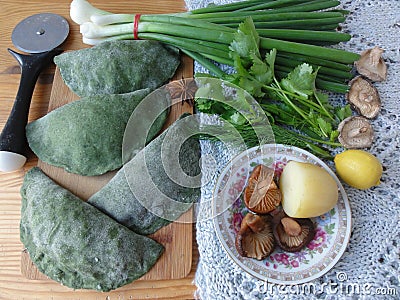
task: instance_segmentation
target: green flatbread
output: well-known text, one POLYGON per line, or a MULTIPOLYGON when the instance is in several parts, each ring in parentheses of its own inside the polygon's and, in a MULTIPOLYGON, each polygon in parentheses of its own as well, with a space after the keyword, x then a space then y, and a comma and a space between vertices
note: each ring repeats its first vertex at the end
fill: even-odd
POLYGON ((192 137, 188 138, 188 132, 193 132, 189 118, 185 118, 174 123, 165 131, 151 142, 119 170, 109 183, 91 197, 88 202, 122 224, 139 234, 150 234, 173 221, 189 209, 190 207, 200 196, 200 172, 199 161, 200 151, 198 139, 192 137), (179 173, 177 167, 184 171, 179 173), (189 178, 184 178, 186 174, 189 178))
MULTIPOLYGON (((26 130, 27 139, 32 150, 41 160, 51 165, 64 168, 68 172, 89 176, 99 175, 118 168, 122 166, 122 148, 124 132, 128 121, 135 108, 150 91, 146 89, 124 94, 97 95, 83 98, 65 105, 49 113, 45 116, 27 125, 26 130)), ((147 141, 151 140, 161 129, 167 117, 168 112, 164 110, 151 125, 152 119, 143 114, 141 121, 145 127, 150 128, 147 141)), ((159 99, 158 105, 163 108, 168 106, 170 99, 165 97, 159 99)), ((157 112, 162 111, 160 108, 154 107, 157 112)))
POLYGON ((134 233, 56 184, 42 172, 39 168, 35 167, 26 174, 21 190, 22 200, 20 231, 20 239, 27 249, 32 260, 41 272, 64 285, 76 289, 93 289, 103 291, 109 291, 129 283, 145 274, 155 263, 164 250, 163 246, 151 239, 134 233))
POLYGON ((55 63, 59 68, 61 75, 66 85, 75 93, 81 97, 98 94, 120 94, 146 88, 154 89, 166 83, 174 74, 180 62, 179 53, 177 49, 155 41, 141 40, 119 40, 104 42, 96 46, 79 50, 66 52, 53 58, 55 63))

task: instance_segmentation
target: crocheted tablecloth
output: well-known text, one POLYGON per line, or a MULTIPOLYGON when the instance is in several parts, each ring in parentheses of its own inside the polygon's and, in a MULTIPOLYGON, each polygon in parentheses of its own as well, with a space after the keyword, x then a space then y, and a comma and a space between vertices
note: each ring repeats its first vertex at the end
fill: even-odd
MULTIPOLYGON (((372 121, 376 136, 374 145, 368 150, 377 156, 384 166, 384 171, 380 185, 371 189, 363 191, 344 185, 349 199, 352 213, 352 234, 346 251, 334 268, 321 277, 311 282, 315 289, 308 291, 290 290, 288 286, 270 290, 260 289, 263 283, 241 270, 225 252, 217 237, 212 220, 203 217, 209 215, 213 189, 219 174, 223 168, 240 149, 227 151, 223 145, 204 141, 202 143, 203 184, 201 202, 205 205, 200 205, 197 226, 197 240, 200 257, 195 282, 198 288, 197 296, 203 299, 366 299, 400 299, 400 150, 400 2, 396 0, 360 0, 342 1, 341 7, 351 12, 341 30, 352 34, 352 40, 336 47, 359 53, 366 49, 378 46, 385 50, 384 58, 388 66, 388 79, 381 83, 374 83, 380 94, 383 106, 380 115, 372 121), (367 293, 355 287, 368 286, 367 293), (353 285, 354 289, 342 288, 353 285)), ((211 0, 186 0, 188 10, 207 6, 211 0)), ((221 0, 213 3, 222 4, 231 1, 221 0)), ((344 95, 339 95, 337 101, 343 101, 344 95)), ((196 65, 196 71, 204 71, 200 66, 196 65)))

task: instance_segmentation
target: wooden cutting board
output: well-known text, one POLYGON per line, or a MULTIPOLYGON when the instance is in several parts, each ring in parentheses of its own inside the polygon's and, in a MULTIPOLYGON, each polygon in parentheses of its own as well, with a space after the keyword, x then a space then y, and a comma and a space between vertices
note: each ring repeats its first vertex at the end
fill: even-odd
MULTIPOLYGON (((150 236, 165 246, 165 251, 153 268, 139 280, 153 280, 178 279, 186 277, 191 270, 192 258, 193 227, 191 222, 192 218, 192 210, 190 210, 176 221, 161 229, 150 236)), ((106 184, 114 175, 115 171, 100 176, 88 177, 67 173, 63 169, 51 166, 39 160, 38 165, 50 178, 82 199, 86 200, 106 184)), ((56 69, 49 105, 48 112, 54 109, 79 98, 64 84, 58 69, 56 69)), ((21 272, 26 278, 34 280, 50 280, 44 274, 40 273, 30 259, 29 254, 23 250, 21 258, 21 272)), ((182 55, 181 64, 172 80, 178 80, 184 78, 191 78, 193 75, 193 63, 191 59, 182 55)), ((193 109, 189 104, 178 101, 171 108, 169 117, 164 127, 164 129, 176 120, 182 113, 187 112, 192 113, 193 109)))

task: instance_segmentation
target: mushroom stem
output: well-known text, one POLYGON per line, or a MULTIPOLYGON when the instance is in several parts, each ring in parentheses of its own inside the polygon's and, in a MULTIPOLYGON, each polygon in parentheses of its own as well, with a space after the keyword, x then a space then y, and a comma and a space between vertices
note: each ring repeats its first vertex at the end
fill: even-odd
POLYGON ((286 233, 291 236, 294 237, 294 236, 298 236, 301 234, 302 230, 301 226, 293 219, 288 217, 285 217, 281 219, 281 222, 286 233))
POLYGON ((381 56, 384 51, 384 50, 378 47, 374 47, 371 51, 369 55, 369 57, 370 61, 373 66, 377 66, 379 64, 381 57, 381 56))
POLYGON ((365 127, 358 128, 354 128, 350 130, 349 129, 348 136, 348 137, 352 138, 356 137, 361 134, 366 133, 368 130, 368 128, 364 126, 365 127))

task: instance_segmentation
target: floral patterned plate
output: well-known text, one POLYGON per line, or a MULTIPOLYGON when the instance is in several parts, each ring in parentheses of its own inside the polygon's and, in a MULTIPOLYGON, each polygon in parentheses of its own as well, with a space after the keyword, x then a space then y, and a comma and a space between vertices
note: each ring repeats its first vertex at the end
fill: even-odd
POLYGON ((235 157, 222 172, 215 187, 212 207, 216 232, 225 250, 237 265, 250 274, 262 280, 279 284, 298 284, 310 281, 321 276, 330 270, 338 261, 347 247, 351 231, 351 212, 346 193, 337 177, 328 166, 315 156, 304 150, 290 146, 269 144, 259 147, 252 148, 235 157), (248 211, 243 202, 242 194, 252 169, 260 163, 275 169, 275 173, 278 178, 286 163, 291 160, 313 163, 322 167, 336 180, 339 191, 339 199, 337 205, 328 213, 313 219, 316 226, 316 233, 314 238, 302 251, 293 253, 286 252, 277 247, 269 257, 261 261, 240 256, 235 247, 235 237, 240 227, 241 220, 248 211))

